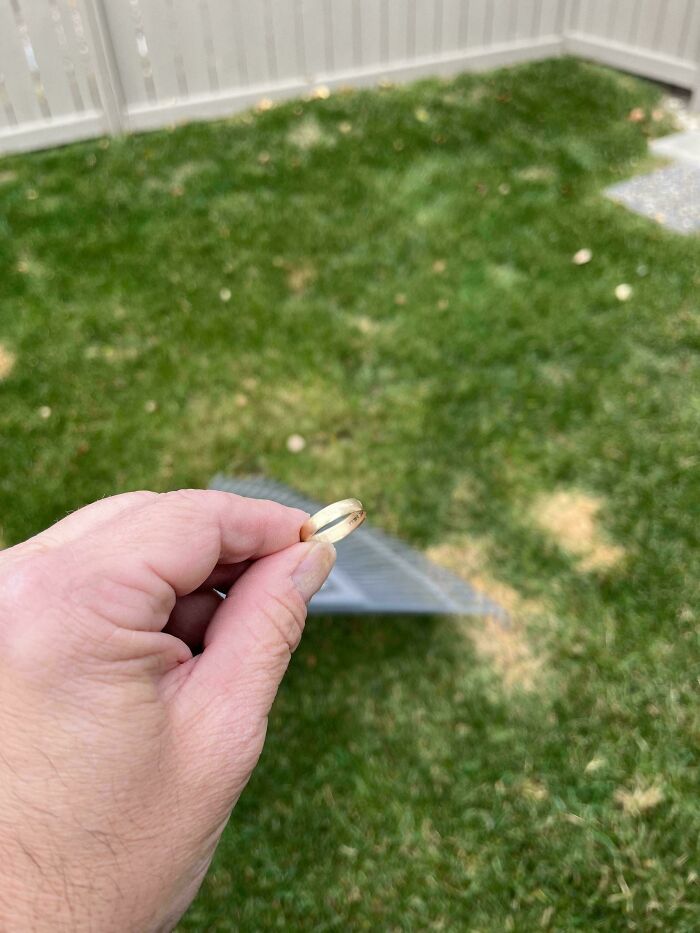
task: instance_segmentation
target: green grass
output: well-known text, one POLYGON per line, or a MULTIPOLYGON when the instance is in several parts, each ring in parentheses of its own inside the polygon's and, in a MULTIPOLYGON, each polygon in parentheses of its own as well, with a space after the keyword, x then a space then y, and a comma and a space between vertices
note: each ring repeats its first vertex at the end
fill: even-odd
POLYGON ((313 619, 281 692, 263 760, 235 813, 216 862, 182 930, 696 930, 700 927, 698 757, 699 453, 700 241, 673 235, 605 200, 601 188, 648 166, 646 136, 669 128, 648 118, 659 94, 651 85, 572 60, 557 60, 507 71, 292 103, 238 119, 5 159, 0 164, 0 345, 17 360, 0 387, 0 520, 5 543, 12 544, 87 501, 125 489, 206 484, 214 472, 266 473, 323 501, 358 494, 374 522, 419 547, 477 548, 483 573, 519 594, 511 638, 535 664, 528 679, 485 652, 478 619, 313 619), (538 524, 535 504, 563 489, 599 502, 599 534, 625 552, 611 567, 591 569, 538 524), (653 805, 636 814, 619 793, 654 788, 653 805), (577 268, 570 259, 581 246, 593 249, 593 262, 577 268), (296 432, 307 440, 303 453, 289 453, 285 439, 296 432), (627 303, 613 296, 622 281, 635 289, 627 303), (648 115, 640 124, 625 119, 637 105, 648 115))

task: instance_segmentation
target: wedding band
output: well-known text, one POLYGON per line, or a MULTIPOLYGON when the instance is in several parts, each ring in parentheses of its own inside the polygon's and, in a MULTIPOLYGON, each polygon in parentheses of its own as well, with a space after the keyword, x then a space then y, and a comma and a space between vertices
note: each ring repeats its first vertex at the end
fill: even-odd
POLYGON ((364 522, 366 515, 361 502, 354 498, 348 498, 331 504, 320 510, 305 521, 300 530, 300 540, 305 542, 311 539, 324 541, 333 543, 341 540, 347 536, 364 522), (338 521, 329 528, 325 526, 338 521))

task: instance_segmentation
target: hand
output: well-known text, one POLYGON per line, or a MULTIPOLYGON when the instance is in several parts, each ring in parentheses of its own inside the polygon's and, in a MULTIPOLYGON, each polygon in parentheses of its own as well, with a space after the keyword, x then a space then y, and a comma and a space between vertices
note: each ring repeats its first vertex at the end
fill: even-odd
POLYGON ((307 602, 327 577, 336 556, 331 544, 297 542, 306 513, 269 502, 245 499, 223 492, 189 490, 160 495, 143 492, 109 498, 77 512, 30 541, 0 553, 0 928, 4 931, 158 931, 172 928, 193 898, 205 874, 222 831, 261 753, 270 706, 303 630, 307 602), (224 601, 212 588, 231 591, 224 601))

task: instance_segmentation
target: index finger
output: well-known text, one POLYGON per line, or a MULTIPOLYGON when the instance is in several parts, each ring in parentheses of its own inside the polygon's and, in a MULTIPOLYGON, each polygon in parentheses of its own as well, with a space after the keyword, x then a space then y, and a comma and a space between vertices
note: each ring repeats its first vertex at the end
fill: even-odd
POLYGON ((233 564, 271 554, 299 541, 300 528, 308 513, 266 500, 249 499, 222 491, 189 489, 163 494, 141 506, 118 515, 71 544, 72 556, 97 577, 101 575, 135 583, 152 573, 169 585, 177 596, 186 595, 201 586, 218 564, 233 564))

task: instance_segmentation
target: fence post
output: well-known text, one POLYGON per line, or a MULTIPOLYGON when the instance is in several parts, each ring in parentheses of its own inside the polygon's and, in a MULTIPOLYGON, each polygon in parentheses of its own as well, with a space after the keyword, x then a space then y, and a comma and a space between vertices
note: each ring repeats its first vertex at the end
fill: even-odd
POLYGON ((562 48, 562 54, 569 54, 569 50, 567 46, 567 40, 571 27, 573 16, 573 0, 559 0, 558 17, 558 27, 562 48))
POLYGON ((694 84, 691 94, 689 108, 692 113, 700 113, 700 36, 699 34, 696 46, 695 58, 696 72, 694 84))
POLYGON ((116 135, 127 129, 125 98, 111 36, 103 0, 83 0, 92 39, 96 69, 96 78, 110 135, 116 135))

